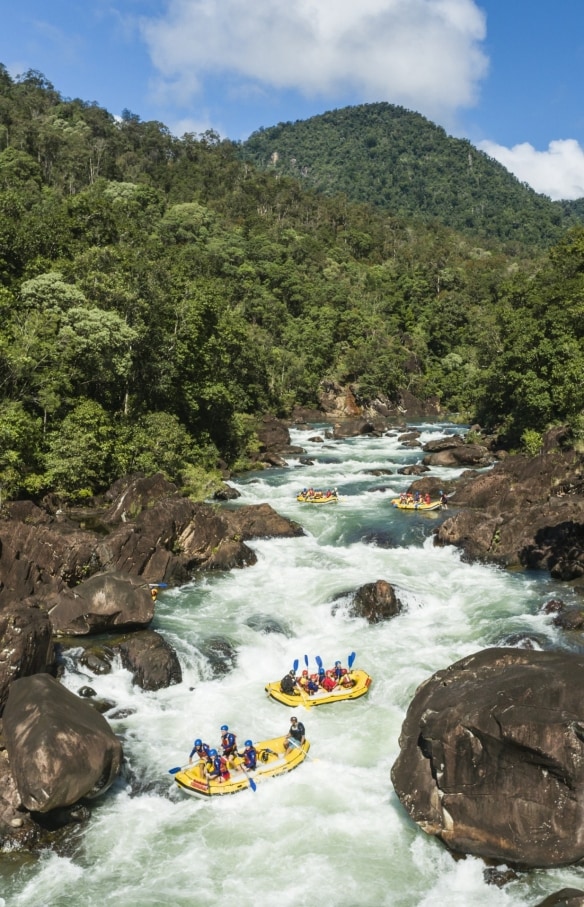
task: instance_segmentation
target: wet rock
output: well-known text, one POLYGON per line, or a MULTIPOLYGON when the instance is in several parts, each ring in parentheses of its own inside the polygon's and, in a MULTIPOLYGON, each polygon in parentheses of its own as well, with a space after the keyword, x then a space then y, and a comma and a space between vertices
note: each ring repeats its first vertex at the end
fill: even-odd
POLYGON ((89 698, 96 697, 97 695, 96 691, 92 688, 88 686, 83 686, 78 690, 77 695, 81 698, 89 698))
POLYGON ((237 652, 235 647, 227 637, 221 636, 212 636, 203 641, 200 647, 201 652, 208 659, 213 674, 218 677, 226 675, 235 667, 237 659, 237 652))
POLYGON ((348 607, 349 616, 363 618, 372 624, 391 619, 403 610, 403 606, 397 597, 393 587, 387 582, 382 579, 375 582, 366 584, 356 590, 348 607))
POLYGON ((584 907, 584 891, 572 888, 564 888, 549 896, 533 907, 584 907))
POLYGON ((497 867, 490 867, 484 870, 483 874, 486 884, 502 888, 510 882, 518 879, 519 875, 517 871, 513 869, 506 869, 504 870, 497 867))
POLYGON ((237 498, 241 497, 241 493, 237 489, 224 482, 221 488, 214 492, 213 497, 216 500, 224 501, 237 499, 237 498))
POLYGON ((118 775, 121 767, 123 754, 121 745, 104 718, 87 704, 45 673, 19 679, 11 685, 3 717, 3 729, 10 768, 23 806, 28 810, 44 813, 76 803, 82 798, 93 798, 106 791, 118 775))
POLYGON ((432 676, 419 687, 409 707, 400 736, 400 753, 391 774, 396 793, 413 820, 427 833, 437 836, 455 853, 468 853, 513 865, 548 868, 579 862, 584 856, 584 830, 581 822, 584 794, 584 655, 562 652, 493 648, 465 658, 432 676))
POLYGON ((418 476, 430 471, 430 467, 419 464, 413 464, 413 465, 402 467, 397 470, 398 474, 402 475, 411 476, 411 475, 418 476))
POLYGON ((133 674, 133 682, 145 690, 153 691, 175 685, 182 681, 182 672, 176 652, 157 631, 148 630, 134 633, 119 643, 113 648, 120 653, 123 666, 133 674))
POLYGON ((270 634, 279 634, 290 638, 292 633, 289 627, 278 620, 269 615, 259 613, 250 616, 246 621, 246 625, 257 632, 267 635, 270 634))

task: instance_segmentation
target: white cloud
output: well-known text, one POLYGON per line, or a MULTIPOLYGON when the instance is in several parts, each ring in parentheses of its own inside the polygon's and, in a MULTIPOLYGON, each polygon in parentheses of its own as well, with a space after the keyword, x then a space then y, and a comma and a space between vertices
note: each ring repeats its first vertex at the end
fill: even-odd
POLYGON ((142 19, 141 30, 162 83, 158 91, 186 103, 203 91, 212 92, 212 78, 227 77, 237 81, 242 98, 249 92, 291 90, 312 98, 335 99, 350 92, 362 102, 387 101, 414 109, 437 121, 446 122, 458 108, 474 105, 480 80, 486 75, 488 61, 480 46, 486 35, 485 16, 473 0, 250 0, 170 0, 165 17, 142 19))
POLYGON ((489 141, 484 141, 479 144, 480 149, 497 160, 520 180, 527 183, 536 191, 546 195, 554 200, 584 198, 584 150, 575 139, 553 140, 546 151, 538 151, 530 143, 524 143, 508 148, 489 141))

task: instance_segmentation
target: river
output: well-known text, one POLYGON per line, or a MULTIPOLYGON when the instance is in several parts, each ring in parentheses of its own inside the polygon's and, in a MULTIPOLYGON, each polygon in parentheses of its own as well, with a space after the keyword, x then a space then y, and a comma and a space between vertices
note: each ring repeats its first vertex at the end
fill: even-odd
MULTIPOLYGON (((570 602, 570 593, 542 575, 507 572, 487 566, 465 564, 455 549, 433 547, 431 531, 446 514, 400 512, 389 502, 412 481, 396 470, 420 459, 420 451, 402 448, 396 431, 379 438, 325 439, 325 425, 291 432, 293 443, 303 445, 314 464, 249 474, 235 484, 242 496, 233 506, 268 502, 279 512, 303 524, 303 538, 253 541, 258 564, 219 575, 202 575, 183 587, 160 593, 154 626, 176 647, 184 671, 181 685, 149 694, 132 686, 130 674, 119 666, 101 677, 68 669, 62 681, 75 692, 85 683, 132 714, 109 721, 123 742, 129 769, 140 781, 139 793, 124 779, 92 806, 93 816, 69 858, 48 852, 38 860, 7 854, 0 859, 0 907, 145 907, 236 904, 240 907, 405 907, 511 907, 535 904, 563 886, 582 887, 582 874, 576 869, 529 872, 502 888, 484 883, 484 863, 474 858, 454 860, 442 845, 411 822, 394 794, 390 779, 403 717, 418 685, 432 673, 473 652, 525 631, 552 642, 557 632, 539 609, 553 595, 570 602), (184 796, 174 783, 168 769, 185 762, 195 736, 217 745, 224 722, 243 739, 263 739, 288 732, 290 710, 266 697, 264 683, 280 678, 296 660, 346 661, 354 651, 356 664, 374 677, 369 694, 360 700, 298 712, 311 743, 310 757, 296 771, 230 797, 210 801, 184 796), (349 617, 340 595, 379 578, 392 582, 408 609, 393 620, 375 625, 349 617), (219 635, 229 638, 237 648, 237 666, 218 679, 203 653, 205 639, 219 635), (340 503, 322 507, 298 504, 295 495, 304 485, 339 488, 340 503), (285 633, 267 633, 257 630, 257 617, 277 619, 285 633), (392 470, 390 475, 374 475, 374 470, 392 470), (324 443, 308 440, 320 433, 324 443)), ((446 424, 418 424, 422 442, 462 429, 446 424)), ((433 470, 442 480, 458 474, 450 470, 433 470)))

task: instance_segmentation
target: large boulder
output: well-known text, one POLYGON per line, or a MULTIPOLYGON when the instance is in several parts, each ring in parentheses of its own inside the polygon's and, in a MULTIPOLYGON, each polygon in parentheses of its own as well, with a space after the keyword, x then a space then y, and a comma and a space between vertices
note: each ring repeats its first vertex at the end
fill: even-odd
POLYGON ((396 595, 393 586, 385 580, 379 580, 366 584, 357 589, 348 608, 349 616, 363 618, 372 624, 391 619, 401 612, 404 608, 396 595))
POLYGON ((429 834, 439 837, 452 851, 528 867, 552 867, 578 862, 584 858, 584 825, 581 818, 584 807, 584 654, 497 648, 474 654, 433 675, 419 687, 407 712, 400 738, 400 753, 390 773, 397 795, 411 817, 429 834))
POLYGON ((114 573, 107 573, 93 576, 73 589, 47 597, 44 602, 49 614, 55 635, 89 635, 114 630, 142 629, 149 625, 154 615, 154 604, 148 585, 130 577, 114 573))
POLYGON ((17 680, 11 685, 3 717, 3 730, 10 768, 23 806, 28 810, 43 813, 73 804, 84 798, 93 798, 107 790, 119 774, 123 756, 121 744, 102 715, 47 674, 38 674, 17 680))
POLYGON ((114 646, 114 650, 120 652, 121 660, 124 667, 131 671, 135 683, 145 690, 152 691, 178 684, 182 681, 182 672, 176 652, 156 631, 146 630, 133 634, 114 646))
POLYGON ((456 505, 457 511, 436 529, 435 542, 442 545, 453 545, 463 550, 466 560, 491 562, 506 567, 524 567, 549 571, 553 577, 576 585, 584 583, 584 522, 583 513, 584 491, 584 457, 576 452, 555 447, 537 457, 510 456, 499 462, 490 471, 478 476, 474 473, 464 473, 458 482, 450 503, 456 505))
POLYGON ((33 599, 5 606, 0 612, 0 715, 6 701, 10 684, 19 677, 52 670, 54 666, 55 658, 52 635, 52 628, 47 612, 39 608, 33 599))
POLYGON ((30 502, 15 502, 7 506, 10 518, 0 520, 0 605, 24 599, 42 590, 47 592, 58 591, 83 579, 100 569, 101 565, 95 551, 95 535, 78 527, 62 515, 54 518, 30 502))

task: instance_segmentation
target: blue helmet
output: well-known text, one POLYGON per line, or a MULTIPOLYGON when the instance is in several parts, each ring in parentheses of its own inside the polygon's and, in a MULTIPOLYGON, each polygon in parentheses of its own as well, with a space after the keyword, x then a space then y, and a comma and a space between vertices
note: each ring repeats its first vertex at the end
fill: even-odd
POLYGON ((324 668, 320 668, 319 671, 319 675, 323 675, 325 674, 325 670, 324 668))
POLYGON ((341 665, 341 661, 336 661, 335 664, 335 666, 341 665))
POLYGON ((198 747, 202 745, 202 740, 200 739, 196 739, 194 742, 194 746, 198 747))
POLYGON ((222 727, 221 725, 221 731, 228 731, 228 727, 227 725, 223 725, 222 727))
POLYGON ((244 745, 247 747, 252 747, 253 745, 252 741, 250 740, 246 740, 244 745))
POLYGON ((217 754, 217 750, 215 749, 210 749, 209 752, 209 756, 216 756, 217 754))

